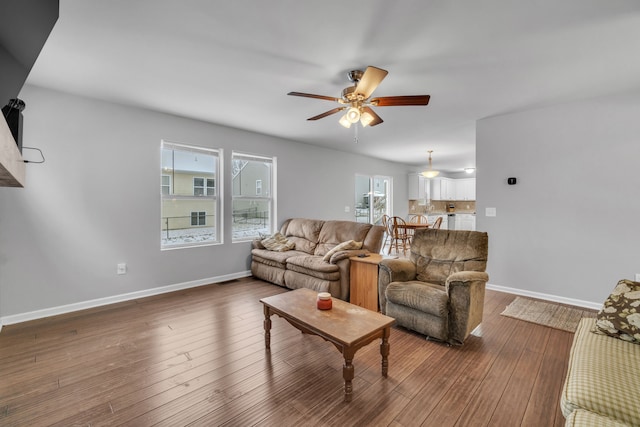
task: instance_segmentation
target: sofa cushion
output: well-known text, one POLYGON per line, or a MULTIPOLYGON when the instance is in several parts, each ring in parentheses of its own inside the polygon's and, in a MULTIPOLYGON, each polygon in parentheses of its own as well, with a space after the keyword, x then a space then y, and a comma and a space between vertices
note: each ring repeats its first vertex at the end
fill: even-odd
POLYGON ((295 243, 291 242, 284 236, 279 232, 277 232, 272 235, 260 241, 260 242, 265 249, 272 251, 282 252, 294 249, 295 243))
POLYGON ((367 223, 358 223, 351 221, 326 221, 321 230, 319 236, 318 245, 313 254, 323 256, 335 246, 345 241, 352 240, 363 243, 372 225, 367 223))
POLYGON ((409 281, 407 282, 393 282, 388 285, 386 291, 386 299, 396 304, 409 307, 419 311, 443 318, 448 317, 448 295, 443 286, 417 281, 409 281))
POLYGON ((296 250, 304 252, 308 254, 313 254, 318 244, 320 232, 325 222, 321 220, 317 220, 298 218, 294 218, 286 221, 281 228, 281 233, 291 242, 295 244, 296 250))
POLYGON ((335 246, 324 255, 323 258, 324 261, 329 262, 331 258, 331 256, 337 252, 347 250, 356 250, 362 248, 362 242, 357 242, 353 240, 350 240, 339 244, 335 246))
POLYGON ((598 414, 580 409, 574 411, 566 418, 565 427, 628 427, 628 425, 626 424, 598 414))
POLYGON ((593 332, 607 335, 637 344, 640 344, 640 282, 635 282, 623 279, 619 281, 611 294, 605 301, 602 308, 598 313, 596 318, 597 320, 593 332))
POLYGON ((331 281, 340 279, 340 272, 337 265, 328 263, 323 260, 322 257, 309 255, 301 255, 299 256, 291 257, 287 259, 286 266, 288 270, 294 271, 325 280, 331 281))
POLYGON ((416 230, 411 246, 410 258, 416 265, 417 280, 444 285, 446 280, 451 274, 461 271, 485 271, 488 251, 488 237, 487 233, 460 230, 456 231, 428 229, 416 230))
POLYGON ((604 335, 595 334, 590 331, 595 327, 596 318, 583 318, 577 327, 569 357, 568 368, 561 399, 561 410, 566 419, 575 409, 582 409, 600 414, 631 425, 640 425, 640 375, 636 375, 640 367, 640 346, 604 335))
POLYGON ((303 255, 309 256, 302 252, 293 250, 293 251, 280 252, 267 250, 268 249, 252 249, 252 260, 260 263, 277 267, 284 269, 286 266, 286 262, 288 258, 303 255))

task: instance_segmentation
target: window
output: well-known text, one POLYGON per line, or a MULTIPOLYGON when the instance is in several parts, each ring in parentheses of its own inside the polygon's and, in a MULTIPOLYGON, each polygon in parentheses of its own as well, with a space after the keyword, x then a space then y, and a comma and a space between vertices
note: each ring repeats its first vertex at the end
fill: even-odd
POLYGON ((232 241, 244 241, 256 238, 263 234, 272 234, 275 222, 275 174, 276 158, 266 157, 233 152, 232 157, 232 230, 233 234, 232 241))
POLYGON ((191 225, 194 226, 205 226, 206 224, 206 212, 191 212, 191 225))
POLYGON ((391 177, 377 176, 355 175, 355 202, 356 206, 355 213, 355 220, 359 222, 375 224, 380 224, 383 214, 391 215, 391 177))
POLYGON ((220 223, 221 204, 216 191, 216 184, 221 176, 221 150, 211 149, 167 142, 163 141, 161 147, 161 249, 168 249, 188 247, 219 243, 222 241, 220 223))
POLYGON ((170 194, 171 184, 171 176, 169 175, 165 175, 163 174, 161 178, 161 194, 166 195, 170 194))
POLYGON ((201 177, 195 178, 194 176, 193 181, 193 195, 198 196, 215 195, 215 179, 211 178, 207 179, 208 178, 201 177))

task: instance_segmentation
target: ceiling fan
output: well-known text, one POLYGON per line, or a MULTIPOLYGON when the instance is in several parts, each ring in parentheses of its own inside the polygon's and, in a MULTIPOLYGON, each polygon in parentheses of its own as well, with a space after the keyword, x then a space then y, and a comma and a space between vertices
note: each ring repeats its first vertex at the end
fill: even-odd
POLYGON ((345 114, 340 118, 339 123, 347 128, 359 121, 364 126, 374 126, 384 122, 371 107, 398 106, 415 106, 428 105, 431 95, 392 96, 371 98, 372 93, 387 75, 388 71, 372 66, 368 66, 365 71, 359 70, 353 70, 348 73, 348 79, 355 84, 344 89, 340 98, 299 92, 289 92, 288 95, 319 99, 337 102, 342 105, 306 120, 317 120, 345 110, 345 114))

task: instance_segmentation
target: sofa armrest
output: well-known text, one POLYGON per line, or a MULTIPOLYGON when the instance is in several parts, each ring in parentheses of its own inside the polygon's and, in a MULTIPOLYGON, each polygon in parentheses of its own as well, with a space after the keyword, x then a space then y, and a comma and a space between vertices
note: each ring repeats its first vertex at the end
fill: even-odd
POLYGON ((462 271, 451 274, 447 279, 445 285, 445 289, 449 296, 449 342, 453 344, 462 344, 466 338, 482 321, 485 291, 485 287, 488 280, 488 274, 485 272, 467 271, 462 271))
POLYGON ((260 239, 254 239, 256 240, 252 240, 251 245, 252 245, 251 248, 254 249, 265 249, 264 245, 262 244, 260 239))
POLYGON ((402 258, 400 259, 383 259, 379 264, 378 287, 378 295, 381 313, 386 314, 386 288, 391 282, 402 281, 400 282, 415 280, 416 274, 416 267, 414 263, 407 259, 402 258))
POLYGON ((362 254, 367 254, 370 252, 365 249, 358 249, 354 250, 345 250, 334 253, 331 257, 329 261, 332 264, 337 264, 338 261, 362 254))

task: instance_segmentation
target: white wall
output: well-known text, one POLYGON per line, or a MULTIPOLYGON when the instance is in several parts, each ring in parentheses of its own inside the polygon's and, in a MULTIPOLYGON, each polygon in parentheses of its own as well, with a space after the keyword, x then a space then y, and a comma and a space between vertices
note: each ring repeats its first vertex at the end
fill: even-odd
POLYGON ((489 257, 488 270, 491 284, 531 292, 587 302, 599 307, 620 278, 633 279, 636 272, 640 272, 640 132, 640 92, 630 95, 602 98, 480 120, 477 125, 477 229, 489 232, 489 257), (484 216, 486 207, 497 207, 497 217, 484 216), (514 187, 506 184, 507 177, 516 177, 518 181, 514 187))
MULTIPOLYGON (((45 164, 27 164, 27 183, 24 189, 0 188, 0 316, 5 317, 21 314, 177 284, 246 273, 249 269, 250 244, 246 243, 230 244, 230 221, 225 222, 224 245, 160 252, 160 139, 203 146, 224 148, 226 170, 230 170, 231 150, 278 156, 278 223, 289 217, 306 217, 324 219, 354 219, 354 173, 390 175, 394 180, 394 212, 399 215, 407 215, 407 170, 406 166, 149 111, 100 102, 27 85, 19 95, 28 105, 24 112, 24 145, 41 148, 46 158, 45 164), (128 263, 127 275, 116 275, 116 265, 119 261, 128 263), (346 205, 351 207, 351 213, 343 212, 346 205)), ((225 214, 230 217, 230 182, 226 179, 225 214)))

